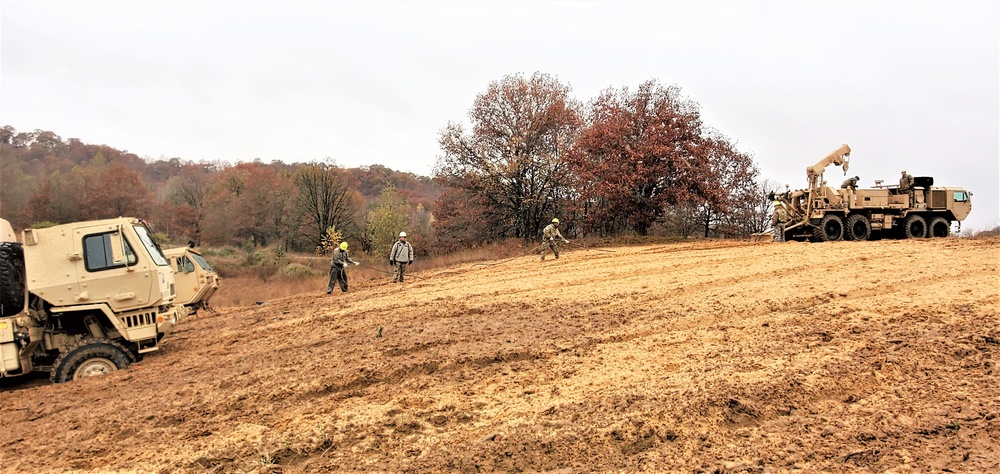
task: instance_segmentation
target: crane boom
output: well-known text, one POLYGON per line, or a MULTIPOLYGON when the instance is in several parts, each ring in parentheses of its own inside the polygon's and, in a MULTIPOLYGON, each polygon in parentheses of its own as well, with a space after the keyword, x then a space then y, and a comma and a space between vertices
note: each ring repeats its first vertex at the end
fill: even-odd
POLYGON ((820 179, 826 167, 832 164, 837 165, 842 165, 845 174, 849 167, 849 157, 851 150, 847 143, 843 145, 831 153, 815 164, 807 168, 807 178, 810 189, 818 189, 821 183, 820 179))

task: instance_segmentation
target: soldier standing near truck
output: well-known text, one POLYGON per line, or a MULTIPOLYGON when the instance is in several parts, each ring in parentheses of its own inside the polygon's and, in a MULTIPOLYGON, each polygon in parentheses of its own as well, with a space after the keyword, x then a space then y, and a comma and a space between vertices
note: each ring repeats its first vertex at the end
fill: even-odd
POLYGON ((775 201, 774 210, 772 217, 775 238, 773 239, 777 242, 784 242, 784 228, 786 223, 789 219, 789 215, 783 204, 779 201, 775 201))
POLYGON ((335 280, 338 283, 342 292, 348 292, 348 284, 346 272, 346 266, 349 264, 359 265, 360 263, 352 260, 349 256, 347 242, 341 242, 338 248, 334 250, 332 259, 330 265, 330 272, 328 286, 325 293, 331 295, 335 280))
POLYGON ((914 195, 913 191, 914 179, 912 175, 908 174, 904 168, 901 172, 901 176, 899 184, 899 193, 907 193, 909 197, 909 205, 912 206, 914 205, 914 195))

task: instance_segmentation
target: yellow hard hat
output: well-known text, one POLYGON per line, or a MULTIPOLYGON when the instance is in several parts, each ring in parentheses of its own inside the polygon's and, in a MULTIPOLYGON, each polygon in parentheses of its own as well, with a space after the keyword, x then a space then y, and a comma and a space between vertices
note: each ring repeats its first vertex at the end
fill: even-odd
POLYGON ((347 250, 348 248, 348 244, 347 242, 343 242, 340 244, 340 248, 343 250, 347 250))
POLYGON ((559 223, 559 219, 557 218, 553 218, 552 221, 552 223, 559 223))

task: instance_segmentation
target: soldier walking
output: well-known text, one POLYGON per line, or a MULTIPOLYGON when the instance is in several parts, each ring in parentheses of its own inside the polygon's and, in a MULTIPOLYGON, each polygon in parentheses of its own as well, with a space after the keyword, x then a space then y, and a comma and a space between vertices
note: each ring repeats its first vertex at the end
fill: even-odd
POLYGON ((394 266, 393 283, 404 281, 405 268, 413 263, 414 252, 410 243, 406 241, 406 233, 404 231, 399 233, 399 240, 395 242, 390 252, 389 257, 390 266, 394 266))
POLYGON ((543 238, 541 254, 541 260, 545 260, 546 249, 551 250, 557 260, 559 258, 559 254, 557 242, 555 240, 556 238, 560 239, 564 243, 570 243, 561 234, 558 229, 559 219, 557 218, 553 218, 551 223, 543 229, 543 238))
POLYGON ((346 266, 349 264, 359 265, 360 263, 352 260, 349 256, 347 242, 341 242, 338 248, 334 250, 332 259, 330 265, 330 272, 326 294, 331 294, 335 281, 338 283, 343 293, 348 291, 348 283, 346 271, 346 266))

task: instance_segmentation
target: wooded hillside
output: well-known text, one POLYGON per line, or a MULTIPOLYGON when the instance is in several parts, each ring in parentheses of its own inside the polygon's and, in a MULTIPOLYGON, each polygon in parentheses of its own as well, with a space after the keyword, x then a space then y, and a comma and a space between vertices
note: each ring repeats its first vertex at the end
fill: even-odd
POLYGON ((111 146, 87 144, 76 138, 64 139, 52 131, 17 132, 12 126, 5 126, 0 137, 0 175, 4 184, 0 189, 0 212, 18 228, 118 216, 134 216, 146 219, 160 235, 176 243, 193 242, 210 245, 241 245, 251 240, 255 245, 283 244, 287 249, 310 250, 319 244, 328 227, 336 225, 344 237, 363 242, 368 207, 389 187, 416 220, 429 213, 442 190, 431 178, 393 170, 379 164, 357 168, 340 168, 331 161, 319 163, 247 162, 243 163, 195 162, 179 159, 149 160, 111 146))
POLYGON ((178 158, 151 160, 112 146, 88 144, 77 138, 64 139, 52 131, 19 132, 8 124, 0 135, 3 185, 0 200, 2 214, 18 227, 129 215, 147 219, 162 238, 180 244, 278 246, 287 250, 313 250, 326 240, 349 239, 365 251, 380 251, 401 230, 407 230, 417 248, 446 252, 512 238, 533 241, 553 218, 559 218, 565 236, 604 235, 743 236, 768 229, 771 204, 764 196, 775 186, 762 179, 750 153, 738 151, 734 141, 702 122, 698 104, 682 95, 679 86, 666 87, 651 79, 637 88, 608 89, 586 104, 572 97, 570 87, 545 73, 506 76, 494 82, 475 99, 469 112, 470 130, 462 122, 448 122, 438 137, 441 150, 433 178, 395 171, 379 164, 350 169, 338 167, 332 159, 307 163, 261 162, 193 162, 178 158))

